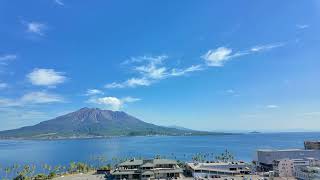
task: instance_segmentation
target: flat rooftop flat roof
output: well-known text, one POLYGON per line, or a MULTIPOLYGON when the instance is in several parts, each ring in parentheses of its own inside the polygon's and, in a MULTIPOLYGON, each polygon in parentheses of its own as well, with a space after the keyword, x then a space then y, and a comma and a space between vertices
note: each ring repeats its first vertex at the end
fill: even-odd
POLYGON ((190 165, 204 166, 217 165, 243 165, 247 164, 244 162, 240 162, 236 161, 234 162, 214 162, 204 163, 206 162, 202 163, 194 163, 192 162, 186 164, 190 165))
POLYGON ((148 167, 160 164, 177 164, 177 161, 176 160, 166 159, 148 159, 144 160, 136 159, 131 159, 133 160, 128 160, 123 162, 118 165, 119 166, 131 166, 135 165, 137 166, 148 167))
POLYGON ((272 151, 276 152, 280 152, 293 151, 318 151, 320 150, 312 149, 308 150, 302 149, 259 149, 256 151, 263 152, 274 152, 272 151))

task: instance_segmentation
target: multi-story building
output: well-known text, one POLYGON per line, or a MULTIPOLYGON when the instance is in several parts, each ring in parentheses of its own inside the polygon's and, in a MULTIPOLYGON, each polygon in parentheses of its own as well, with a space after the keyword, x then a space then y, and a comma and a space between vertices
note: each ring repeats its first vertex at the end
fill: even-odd
POLYGON ((306 150, 320 150, 320 141, 305 141, 304 144, 304 146, 306 150))
POLYGON ((275 161, 273 166, 273 170, 275 174, 275 176, 284 177, 293 177, 294 175, 294 160, 287 159, 283 159, 281 160, 277 160, 275 161))
POLYGON ((145 160, 133 159, 121 163, 117 165, 117 168, 113 171, 111 173, 115 178, 116 179, 123 179, 138 180, 143 179, 141 180, 148 179, 159 179, 176 178, 180 177, 183 171, 175 160, 163 159, 155 159, 145 160))
POLYGON ((295 174, 294 174, 296 179, 301 180, 319 180, 320 178, 320 167, 314 166, 299 166, 295 167, 295 174))
POLYGON ((269 171, 273 170, 273 168, 274 162, 283 159, 304 159, 309 158, 320 159, 320 150, 313 150, 295 149, 288 149, 284 150, 258 150, 257 153, 257 170, 260 171, 269 171))
POLYGON ((313 164, 314 160, 315 159, 280 159, 282 160, 278 160, 274 161, 273 168, 273 170, 275 174, 275 176, 282 177, 294 177, 295 173, 295 167, 306 166, 313 164))
POLYGON ((195 178, 209 178, 219 176, 230 176, 241 175, 250 174, 251 170, 250 166, 244 162, 237 161, 239 162, 217 162, 197 163, 187 163, 186 166, 186 171, 190 173, 195 178))

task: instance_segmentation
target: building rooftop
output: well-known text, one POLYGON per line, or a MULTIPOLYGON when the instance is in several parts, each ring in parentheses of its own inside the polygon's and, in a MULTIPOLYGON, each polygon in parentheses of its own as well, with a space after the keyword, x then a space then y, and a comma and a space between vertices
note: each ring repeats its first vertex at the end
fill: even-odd
POLYGON ((316 151, 311 149, 310 150, 302 149, 259 149, 256 151, 261 152, 283 152, 298 151, 316 151))
POLYGON ((217 166, 221 165, 219 166, 232 165, 246 165, 246 163, 241 161, 236 161, 232 162, 217 162, 201 163, 186 163, 189 165, 197 167, 206 166, 217 166))
POLYGON ((141 174, 143 175, 153 175, 155 173, 151 171, 146 171, 141 174))
POLYGON ((243 162, 239 162, 237 165, 236 163, 232 164, 231 162, 227 163, 221 162, 217 162, 219 163, 189 163, 187 164, 190 168, 194 170, 211 171, 215 171, 227 173, 231 174, 232 173, 238 173, 241 171, 250 171, 250 168, 248 167, 246 167, 240 170, 239 169, 233 170, 228 169, 230 168, 230 164, 232 166, 242 166, 247 165, 243 162), (229 167, 227 167, 228 165, 229 167), (219 167, 220 166, 222 167, 219 167))
POLYGON ((150 167, 154 167, 155 165, 162 164, 177 164, 177 161, 176 160, 164 159, 157 159, 145 160, 131 159, 133 160, 128 160, 123 162, 118 165, 119 166, 133 166, 150 167))
POLYGON ((133 166, 137 165, 138 166, 143 164, 143 160, 131 159, 133 160, 128 160, 123 162, 118 165, 119 166, 133 166))

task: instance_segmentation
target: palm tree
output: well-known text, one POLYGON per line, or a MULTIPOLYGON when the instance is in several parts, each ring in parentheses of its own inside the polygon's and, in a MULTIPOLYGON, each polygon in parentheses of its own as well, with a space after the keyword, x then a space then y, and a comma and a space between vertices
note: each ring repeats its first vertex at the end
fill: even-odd
POLYGON ((69 171, 71 174, 74 173, 75 169, 76 169, 76 165, 75 162, 71 162, 70 164, 69 171))
POLYGON ((11 167, 7 167, 3 170, 5 170, 6 178, 6 180, 11 171, 11 167))
POLYGON ((18 169, 19 171, 20 165, 18 164, 14 164, 12 168, 13 172, 13 174, 17 175, 18 173, 18 169))
POLYGON ((33 177, 36 169, 36 165, 33 164, 31 167, 31 176, 33 177))
POLYGON ((235 158, 234 157, 226 148, 225 152, 221 153, 221 155, 216 156, 215 159, 219 161, 226 162, 234 161, 235 158))

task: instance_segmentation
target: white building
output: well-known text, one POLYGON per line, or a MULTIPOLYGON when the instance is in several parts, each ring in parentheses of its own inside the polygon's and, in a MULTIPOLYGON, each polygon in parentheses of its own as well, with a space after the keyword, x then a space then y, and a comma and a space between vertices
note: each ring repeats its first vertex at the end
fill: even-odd
POLYGON ((269 171, 273 170, 273 168, 274 162, 279 160, 286 159, 305 159, 307 158, 320 159, 320 150, 313 150, 295 149, 288 149, 284 150, 258 150, 257 153, 257 162, 258 170, 263 171, 269 171))
POLYGON ((179 167, 178 163, 176 160, 164 159, 148 159, 144 160, 136 159, 132 159, 123 162, 117 165, 117 168, 111 172, 115 179, 120 180, 124 179, 137 180, 161 179, 169 179, 178 178, 182 175, 183 169, 179 167))
POLYGON ((294 160, 287 159, 284 159, 277 161, 277 165, 274 166, 274 171, 276 175, 276 176, 283 177, 293 177, 294 175, 294 160))
POLYGON ((187 171, 192 174, 193 177, 198 178, 208 178, 218 176, 230 176, 241 175, 250 174, 251 170, 250 171, 250 166, 244 162, 238 161, 236 162, 218 162, 198 163, 187 163, 186 168, 187 171))
POLYGON ((275 172, 275 176, 282 177, 294 177, 296 173, 296 170, 302 167, 313 166, 315 166, 320 165, 320 161, 312 158, 307 158, 305 159, 283 159, 274 161, 273 170, 275 172))
POLYGON ((299 180, 319 180, 320 178, 320 167, 312 166, 297 166, 295 169, 295 178, 299 180))

